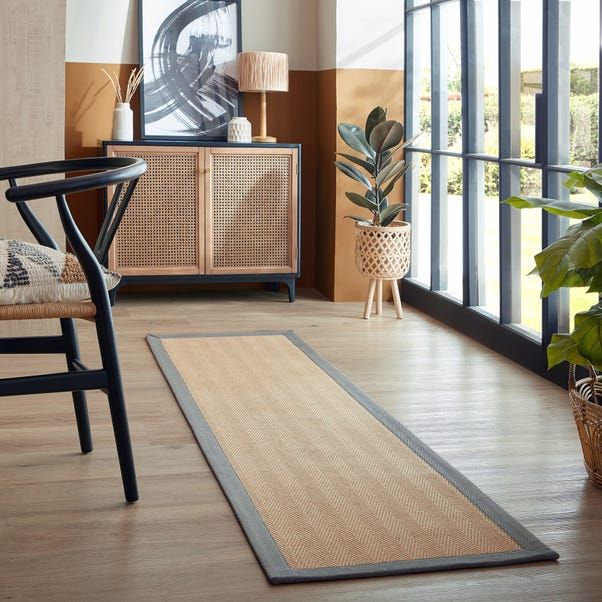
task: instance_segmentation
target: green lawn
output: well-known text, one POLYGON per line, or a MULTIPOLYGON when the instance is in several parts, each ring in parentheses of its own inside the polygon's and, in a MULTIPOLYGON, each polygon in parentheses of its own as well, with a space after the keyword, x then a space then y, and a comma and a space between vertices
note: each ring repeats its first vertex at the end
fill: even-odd
MULTIPOLYGON (((542 224, 541 211, 537 210, 521 210, 521 237, 520 244, 521 254, 520 277, 521 317, 519 325, 539 335, 542 329, 541 314, 541 282, 538 275, 528 275, 535 265, 534 256, 541 250, 542 242, 541 234, 542 224)), ((494 315, 499 315, 499 201, 497 196, 484 198, 484 207, 483 221, 484 237, 485 299, 481 306, 494 315)), ((457 195, 449 195, 448 231, 448 292, 457 298, 460 298, 462 274, 462 197, 457 195)), ((419 234, 418 247, 417 279, 426 284, 430 281, 430 195, 421 193, 419 206, 414 211, 414 227, 419 234)), ((588 309, 597 301, 597 294, 587 294, 585 289, 571 289, 570 294, 570 308, 571 314, 588 309)), ((590 199, 580 196, 571 200, 587 203, 590 199)))

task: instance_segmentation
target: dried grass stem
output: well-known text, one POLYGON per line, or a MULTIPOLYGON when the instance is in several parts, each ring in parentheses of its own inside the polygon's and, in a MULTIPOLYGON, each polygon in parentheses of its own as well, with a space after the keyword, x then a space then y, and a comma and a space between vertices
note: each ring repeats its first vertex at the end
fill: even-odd
POLYGON ((125 96, 124 98, 117 73, 109 74, 103 67, 102 70, 111 83, 118 103, 130 103, 133 96, 140 85, 144 74, 144 67, 133 68, 128 79, 125 96))

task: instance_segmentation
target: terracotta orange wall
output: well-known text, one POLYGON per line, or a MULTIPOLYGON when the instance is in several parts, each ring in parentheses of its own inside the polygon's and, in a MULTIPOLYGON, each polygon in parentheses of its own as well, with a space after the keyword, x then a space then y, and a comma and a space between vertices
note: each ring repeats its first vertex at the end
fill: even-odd
MULTIPOLYGON (((366 118, 371 109, 378 105, 388 108, 388 118, 403 121, 403 72, 392 70, 364 69, 338 69, 336 75, 336 122, 349 122, 364 127, 366 118)), ((365 297, 368 281, 355 270, 354 259, 355 226, 353 220, 345 219, 345 215, 369 213, 352 204, 345 195, 346 191, 362 192, 361 185, 355 183, 337 170, 335 183, 336 199, 334 238, 334 288, 332 298, 336 301, 346 301, 361 300, 365 297)), ((336 135, 336 152, 352 152, 340 138, 336 135)), ((393 202, 400 202, 402 195, 402 185, 398 184, 396 191, 389 199, 393 202)))
MULTIPOLYGON (((70 158, 96 156, 100 154, 99 141, 110 139, 112 126, 112 114, 115 103, 114 91, 102 71, 102 67, 110 73, 117 72, 123 89, 134 65, 123 65, 92 63, 69 63, 65 63, 65 157, 70 158)), ((101 198, 98 193, 90 192, 75 196, 69 201, 74 216, 83 233, 90 242, 94 242, 100 226, 102 209, 101 198)), ((138 99, 137 94, 132 104, 134 111, 134 136, 139 137, 140 131, 139 124, 138 99)))
MULTIPOLYGON (((335 153, 349 151, 337 135, 337 123, 347 121, 363 125, 366 115, 377 104, 387 107, 391 118, 403 119, 403 75, 402 71, 369 69, 331 69, 318 71, 290 71, 290 93, 270 94, 268 100, 268 132, 283 142, 297 142, 302 144, 302 233, 301 250, 302 275, 299 286, 317 288, 330 299, 338 301, 362 300, 368 283, 356 271, 354 265, 354 223, 343 216, 358 212, 345 196, 345 191, 354 190, 354 183, 334 169, 333 162, 335 153)), ((95 63, 65 63, 66 104, 65 125, 65 157, 95 156, 99 151, 99 141, 110 138, 114 98, 112 90, 100 68, 118 72, 123 86, 133 66, 95 63)), ((95 193, 86 193, 72 200, 71 204, 76 220, 89 240, 94 241, 101 222, 101 198, 95 193)), ((258 95, 246 94, 243 100, 245 113, 255 126, 259 115, 258 95)), ((138 98, 133 103, 134 112, 135 137, 139 137, 138 98)))
POLYGON ((335 268, 336 246, 335 241, 336 219, 336 175, 333 163, 336 151, 337 123, 337 73, 335 69, 318 71, 317 102, 318 106, 317 153, 318 168, 315 217, 316 223, 316 285, 319 290, 330 299, 334 299, 335 289, 335 268))
MULTIPOLYGON (((268 93, 268 134, 277 138, 279 142, 301 143, 302 149, 301 265, 301 275, 299 287, 316 287, 315 269, 316 247, 315 243, 316 235, 316 195, 318 164, 317 155, 318 100, 316 94, 319 71, 290 71, 289 76, 289 93, 268 93)), ((253 133, 258 133, 259 121, 259 94, 244 94, 243 101, 244 112, 253 125, 253 133)))

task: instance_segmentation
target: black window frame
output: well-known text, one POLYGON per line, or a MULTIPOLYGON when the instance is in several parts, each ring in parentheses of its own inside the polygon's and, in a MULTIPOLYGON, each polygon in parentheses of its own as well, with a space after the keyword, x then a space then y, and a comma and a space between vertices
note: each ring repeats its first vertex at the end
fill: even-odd
MULTIPOLYGON (((499 156, 485 155, 476 145, 477 120, 480 114, 476 62, 473 55, 476 39, 475 0, 405 0, 405 124, 408 138, 418 132, 418 98, 413 97, 419 85, 414 69, 414 24, 410 14, 419 11, 430 12, 432 117, 431 121, 432 147, 408 146, 408 159, 425 154, 431 155, 431 283, 428 287, 409 276, 404 282, 401 293, 406 301, 528 368, 561 385, 566 385, 566 368, 560 367, 548 372, 545 348, 555 332, 567 331, 568 292, 562 291, 542 300, 542 334, 537 337, 517 325, 521 302, 517 289, 517 280, 520 276, 520 246, 513 242, 513 234, 520 225, 520 213, 505 205, 499 206, 500 282, 500 316, 492 316, 479 307, 480 288, 479 226, 476 164, 486 161, 499 164, 499 199, 506 198, 516 191, 517 171, 523 168, 540 169, 542 180, 542 195, 558 198, 562 193, 558 176, 580 168, 568 165, 566 134, 562 126, 568 116, 562 115, 570 90, 565 74, 559 69, 561 48, 565 48, 560 42, 570 26, 570 20, 564 12, 569 4, 564 0, 541 0, 543 17, 542 92, 536 96, 535 160, 522 159, 516 148, 517 130, 520 126, 520 115, 512 104, 518 96, 512 86, 521 85, 517 79, 517 44, 511 43, 512 36, 520 35, 519 27, 512 27, 521 3, 510 0, 498 0, 499 114, 499 156), (440 93, 444 82, 439 70, 442 50, 438 44, 441 23, 440 12, 443 6, 456 2, 460 9, 462 116, 462 152, 455 152, 440 144, 442 136, 441 116, 446 113, 436 111, 436 102, 447 102, 447 95, 440 93), (444 157, 457 157, 463 161, 463 297, 461 301, 450 298, 444 291, 446 258, 442 256, 441 234, 446 225, 445 189, 447 175, 437 166, 444 157)), ((561 218, 542 212, 542 243, 544 247, 558 238, 565 224, 561 218)), ((420 201, 411 192, 416 189, 417 170, 409 170, 405 183, 405 195, 408 203, 407 218, 411 223, 413 204, 420 201)), ((602 99, 602 0, 599 0, 601 41, 598 60, 599 80, 598 97, 602 99)), ((598 113, 598 161, 602 163, 602 112, 598 113)))

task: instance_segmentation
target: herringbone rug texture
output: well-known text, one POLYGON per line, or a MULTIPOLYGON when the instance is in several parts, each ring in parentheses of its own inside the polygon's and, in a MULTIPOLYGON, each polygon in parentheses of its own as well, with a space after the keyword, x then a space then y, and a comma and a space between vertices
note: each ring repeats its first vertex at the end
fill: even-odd
POLYGON ((194 338, 164 338, 162 344, 180 374, 289 567, 293 569, 310 569, 422 559, 516 552, 521 546, 469 500, 464 494, 415 453, 284 335, 194 338))

